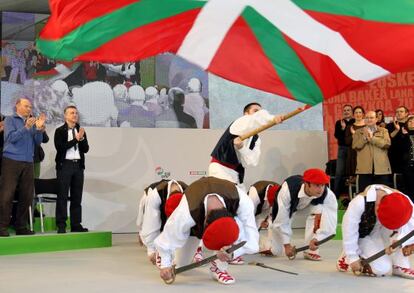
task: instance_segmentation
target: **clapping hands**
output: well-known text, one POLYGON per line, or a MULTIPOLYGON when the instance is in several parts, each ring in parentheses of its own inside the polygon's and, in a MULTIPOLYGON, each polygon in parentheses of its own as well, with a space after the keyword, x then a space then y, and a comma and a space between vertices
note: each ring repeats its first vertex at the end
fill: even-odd
MULTIPOLYGON (((40 130, 44 130, 45 129, 46 115, 43 113, 42 112, 36 120, 35 118, 35 121, 36 129, 40 130)), ((29 119, 31 119, 30 117, 29 119)))
POLYGON ((36 118, 34 117, 30 117, 26 119, 25 126, 28 130, 29 129, 33 127, 33 124, 34 126, 36 122, 36 118))
POLYGON ((345 130, 346 126, 345 120, 343 119, 340 120, 341 125, 341 129, 344 130, 345 130))
POLYGON ((394 126, 397 131, 399 131, 401 129, 400 125, 397 120, 398 119, 394 118, 393 121, 394 126))
POLYGON ((85 132, 84 128, 80 128, 78 133, 76 135, 76 139, 79 141, 83 140, 85 133, 85 132))

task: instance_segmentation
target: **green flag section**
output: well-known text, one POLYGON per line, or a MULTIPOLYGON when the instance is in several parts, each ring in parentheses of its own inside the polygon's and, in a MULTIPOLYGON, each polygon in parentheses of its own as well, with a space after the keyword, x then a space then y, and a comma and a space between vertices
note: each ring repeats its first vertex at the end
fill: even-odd
POLYGON ((247 1, 237 0, 116 0, 49 0, 52 14, 36 43, 42 54, 57 60, 73 61, 125 62, 138 60, 166 52, 174 53, 206 70, 231 81, 313 105, 347 90, 351 89, 388 74, 414 68, 414 0, 344 0, 340 1, 322 0, 247 1))

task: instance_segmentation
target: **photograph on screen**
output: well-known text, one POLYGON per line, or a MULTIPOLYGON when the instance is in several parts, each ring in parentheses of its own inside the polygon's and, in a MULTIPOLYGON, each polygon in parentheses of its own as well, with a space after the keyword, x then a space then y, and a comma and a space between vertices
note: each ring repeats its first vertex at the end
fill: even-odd
POLYGON ((48 116, 47 123, 55 126, 63 122, 63 110, 70 105, 76 105, 80 116, 80 124, 84 126, 105 127, 170 128, 209 128, 208 78, 207 73, 175 55, 165 54, 134 62, 117 63, 83 62, 66 62, 50 59, 37 52, 33 36, 41 29, 39 19, 46 19, 32 14, 7 12, 3 14, 3 19, 7 19, 7 33, 2 34, 19 39, 2 39, 1 54, 1 112, 5 115, 12 115, 15 102, 19 97, 26 97, 32 100, 34 116, 44 112, 48 116))

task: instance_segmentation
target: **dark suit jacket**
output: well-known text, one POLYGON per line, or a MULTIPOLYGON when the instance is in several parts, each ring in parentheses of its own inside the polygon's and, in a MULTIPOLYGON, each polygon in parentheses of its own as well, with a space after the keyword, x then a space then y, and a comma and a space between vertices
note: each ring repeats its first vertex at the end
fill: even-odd
MULTIPOLYGON (((1 174, 1 166, 3 153, 4 139, 4 131, 0 132, 0 176, 1 174)), ((3 121, 5 118, 1 113, 0 116, 0 121, 3 121)))
MULTIPOLYGON (((57 170, 61 169, 64 161, 66 157, 67 150, 73 147, 77 144, 79 149, 81 159, 80 160, 80 165, 82 169, 85 169, 85 159, 84 154, 88 152, 89 148, 88 141, 87 142, 86 131, 83 140, 78 142, 75 138, 68 142, 68 132, 69 128, 66 123, 61 126, 55 130, 54 141, 55 147, 57 151, 55 160, 56 164, 56 168, 57 170)), ((75 127, 79 133, 80 127, 77 123, 75 127)))
MULTIPOLYGON (((2 156, 2 154, 4 143, 4 131, 3 131, 1 132, 0 133, 0 156, 2 156)), ((0 115, 0 121, 4 121, 5 117, 1 114, 0 115)))

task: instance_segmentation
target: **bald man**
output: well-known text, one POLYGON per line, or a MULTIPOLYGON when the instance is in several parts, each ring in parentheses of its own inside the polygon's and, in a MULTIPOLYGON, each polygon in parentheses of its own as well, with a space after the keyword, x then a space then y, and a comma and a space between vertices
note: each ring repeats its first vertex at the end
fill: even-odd
POLYGON ((376 125, 377 120, 375 111, 368 111, 365 116, 365 127, 356 130, 353 135, 352 148, 356 150, 357 154, 357 161, 356 172, 359 176, 359 184, 358 186, 360 191, 364 190, 368 185, 375 184, 382 184, 391 186, 391 180, 390 176, 391 172, 391 168, 388 156, 388 150, 391 144, 390 136, 387 129, 380 127, 376 125))
POLYGON ((15 225, 16 235, 30 235, 35 233, 27 228, 28 210, 33 201, 34 187, 34 167, 33 163, 34 147, 42 142, 45 126, 46 116, 42 113, 38 118, 32 117, 32 105, 30 100, 22 96, 16 101, 14 114, 6 118, 4 122, 4 142, 2 168, 0 183, 0 236, 5 237, 9 236, 8 228, 10 219, 13 198, 18 185, 19 195, 19 200, 17 206, 16 218, 15 225))

